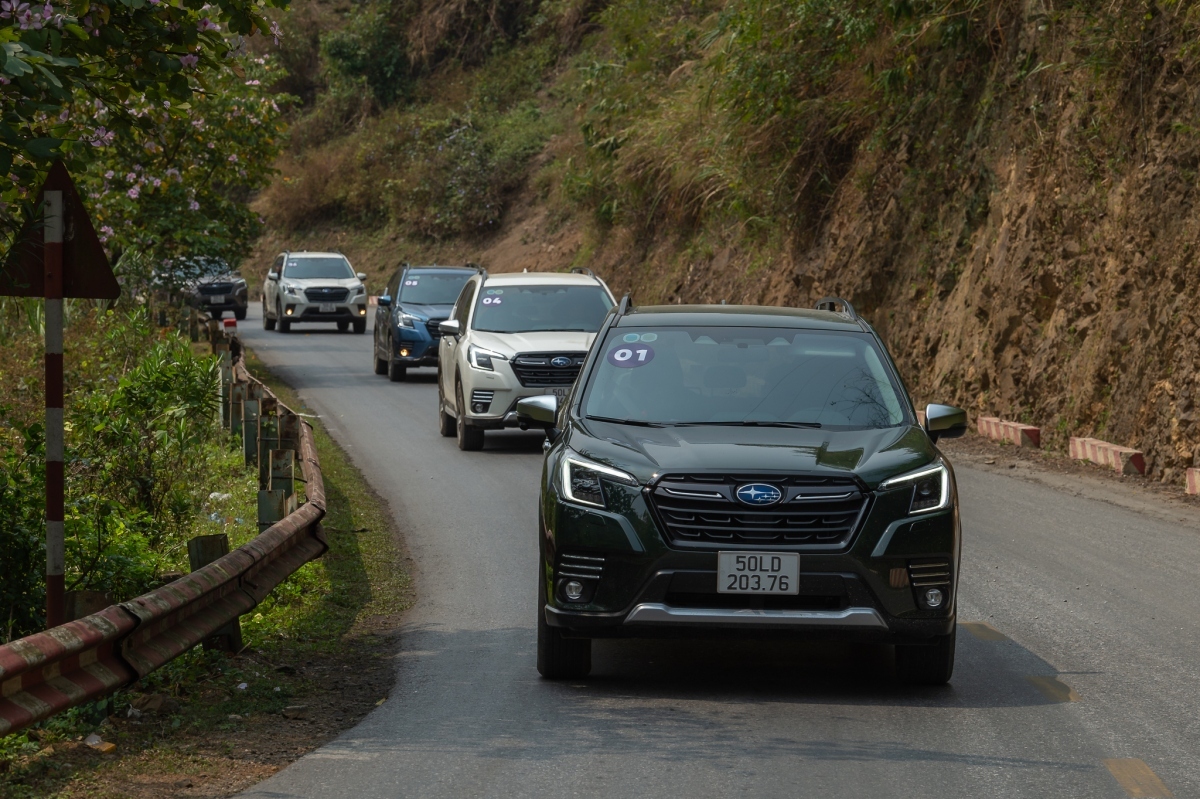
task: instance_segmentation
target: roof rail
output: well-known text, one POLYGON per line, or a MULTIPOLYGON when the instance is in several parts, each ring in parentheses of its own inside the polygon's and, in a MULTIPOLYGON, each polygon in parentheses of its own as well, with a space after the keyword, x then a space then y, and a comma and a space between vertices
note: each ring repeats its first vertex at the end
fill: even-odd
POLYGON ((482 277, 483 281, 488 280, 488 271, 481 265, 474 262, 468 262, 464 265, 470 268, 474 268, 482 277))
POLYGON ((630 294, 626 293, 623 297, 620 302, 617 309, 617 317, 623 316, 629 311, 632 306, 632 302, 630 294))
POLYGON ((859 318, 853 306, 847 300, 837 297, 826 297, 819 300, 815 306, 815 310, 826 310, 831 312, 835 312, 838 305, 842 305, 841 315, 845 316, 854 321, 859 321, 859 318))

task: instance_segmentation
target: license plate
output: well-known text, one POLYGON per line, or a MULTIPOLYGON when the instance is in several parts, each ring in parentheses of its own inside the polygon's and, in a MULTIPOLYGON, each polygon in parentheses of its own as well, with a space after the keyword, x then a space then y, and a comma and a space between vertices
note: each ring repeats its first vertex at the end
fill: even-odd
POLYGON ((718 552, 718 592, 738 594, 773 594, 794 595, 798 593, 799 557, 798 553, 771 553, 725 552, 718 552))
POLYGON ((225 304, 227 298, 223 295, 214 295, 209 298, 209 304, 216 305, 225 304))
POLYGON ((569 388, 564 387, 562 388, 552 388, 547 390, 546 394, 555 396, 560 402, 565 400, 569 391, 569 388))
POLYGON ((319 303, 319 313, 334 313, 336 309, 335 303, 319 303))

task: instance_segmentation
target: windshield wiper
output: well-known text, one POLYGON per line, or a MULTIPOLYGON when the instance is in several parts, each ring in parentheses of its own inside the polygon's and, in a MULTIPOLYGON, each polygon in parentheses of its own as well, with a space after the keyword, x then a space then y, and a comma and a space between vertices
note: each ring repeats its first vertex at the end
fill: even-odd
POLYGON ((810 422, 763 421, 748 420, 744 421, 708 421, 671 423, 671 426, 725 426, 768 427, 797 428, 816 429, 823 427, 820 423, 810 422))
POLYGON ((584 418, 591 420, 635 426, 652 427, 660 428, 664 426, 662 423, 630 419, 623 419, 601 416, 588 415, 584 418))

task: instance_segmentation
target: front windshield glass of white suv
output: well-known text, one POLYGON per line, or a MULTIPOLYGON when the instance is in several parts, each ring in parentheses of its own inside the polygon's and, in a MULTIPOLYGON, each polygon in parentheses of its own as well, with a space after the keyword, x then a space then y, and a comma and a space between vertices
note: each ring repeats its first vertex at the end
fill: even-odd
POLYGON ((416 273, 408 272, 404 277, 399 288, 399 302, 427 305, 451 305, 456 301, 464 284, 474 272, 450 273, 416 273))
POLYGON ((877 428, 900 425, 906 420, 900 393, 870 335, 773 328, 612 328, 601 347, 585 401, 587 417, 636 424, 687 425, 720 425, 877 428))
POLYGON ((287 258, 282 276, 287 278, 300 280, 307 279, 343 279, 354 278, 355 274, 347 260, 341 257, 308 257, 299 256, 287 258))
POLYGON ((484 287, 476 301, 472 328, 479 331, 501 333, 518 333, 548 331, 560 331, 597 332, 612 304, 608 294, 599 286, 540 285, 509 285, 501 287, 484 287))

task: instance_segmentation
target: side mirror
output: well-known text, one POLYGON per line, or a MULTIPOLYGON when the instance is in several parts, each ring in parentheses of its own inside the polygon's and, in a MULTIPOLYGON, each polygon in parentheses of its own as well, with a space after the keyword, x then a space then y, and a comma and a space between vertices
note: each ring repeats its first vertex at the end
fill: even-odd
POLYGON ((937 404, 930 404, 926 406, 924 428, 929 436, 935 443, 941 438, 956 438, 964 435, 968 427, 967 414, 965 410, 952 406, 937 404))
POLYGON ((378 307, 390 307, 392 303, 392 298, 388 295, 383 295, 378 297, 377 301, 378 307))
POLYGON ((269 281, 274 281, 279 279, 279 273, 274 270, 269 270, 265 278, 269 281))
POLYGON ((440 333, 445 336, 456 336, 460 335, 461 326, 459 321, 455 320, 444 320, 437 325, 440 333))
POLYGON ((367 279, 367 275, 365 273, 359 272, 355 274, 357 275, 356 276, 359 281, 364 281, 367 279))
POLYGON ((539 426, 552 426, 556 423, 558 407, 558 398, 553 395, 539 395, 519 400, 516 407, 518 420, 527 424, 532 423, 539 426))

